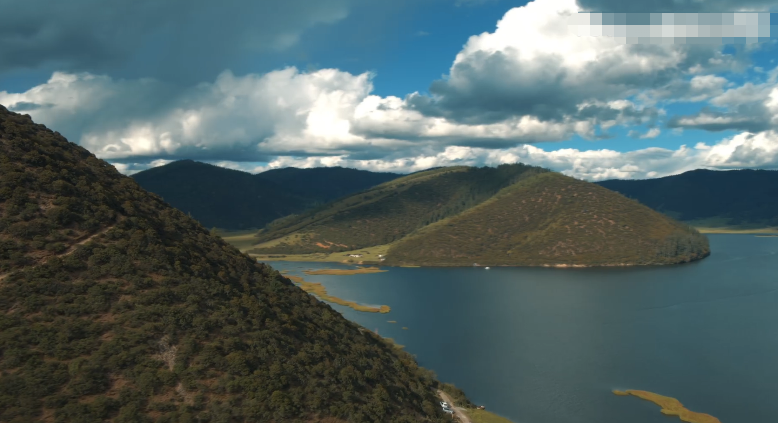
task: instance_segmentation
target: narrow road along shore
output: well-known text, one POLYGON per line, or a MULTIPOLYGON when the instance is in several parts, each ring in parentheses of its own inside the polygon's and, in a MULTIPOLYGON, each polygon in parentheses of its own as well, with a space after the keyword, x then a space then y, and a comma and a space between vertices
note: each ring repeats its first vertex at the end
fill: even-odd
POLYGON ((438 390, 437 392, 440 398, 444 401, 448 403, 454 411, 456 415, 462 423, 473 423, 470 419, 465 413, 463 407, 456 407, 454 403, 449 396, 444 391, 438 390))

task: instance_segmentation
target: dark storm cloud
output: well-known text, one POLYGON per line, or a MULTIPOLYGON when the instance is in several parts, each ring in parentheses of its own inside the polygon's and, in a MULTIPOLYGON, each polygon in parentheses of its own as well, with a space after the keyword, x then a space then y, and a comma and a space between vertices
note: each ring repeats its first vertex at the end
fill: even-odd
POLYGON ((36 110, 47 107, 52 107, 52 105, 48 104, 43 105, 30 102, 21 101, 14 104, 8 106, 9 110, 19 113, 36 110))
MULTIPOLYGON (((451 68, 451 78, 434 81, 429 88, 430 96, 412 94, 406 100, 409 108, 430 117, 441 117, 465 124, 488 124, 502 121, 513 116, 530 115, 546 121, 558 121, 570 116, 584 118, 598 113, 603 120, 608 120, 606 114, 615 115, 617 111, 586 107, 579 112, 578 106, 592 100, 607 101, 625 98, 642 90, 657 89, 677 82, 685 70, 697 65, 711 69, 710 58, 720 59, 714 67, 731 69, 737 66, 737 61, 732 55, 723 55, 713 46, 684 46, 684 56, 678 65, 650 72, 640 72, 622 64, 625 56, 642 57, 649 61, 660 61, 675 53, 670 48, 654 45, 629 45, 622 54, 605 54, 574 75, 563 65, 561 57, 552 55, 537 57, 530 66, 516 60, 517 54, 506 51, 475 51, 451 68)), ((635 108, 623 112, 634 116, 656 113, 653 109, 638 112, 635 108)))
POLYGON ((624 123, 634 124, 649 123, 656 121, 659 116, 659 111, 655 108, 651 107, 641 108, 637 108, 631 105, 618 109, 593 104, 584 106, 577 112, 576 117, 583 119, 593 119, 598 122, 617 120, 624 123))
POLYGON ((733 112, 723 112, 711 110, 707 108, 703 108, 700 112, 692 115, 679 116, 675 116, 668 121, 667 126, 670 128, 699 129, 707 131, 717 132, 727 130, 734 130, 745 131, 755 133, 770 129, 769 118, 766 114, 766 110, 761 110, 756 113, 749 113, 746 108, 733 112))
POLYGON ((451 71, 459 81, 467 81, 467 83, 455 84, 450 80, 437 80, 431 84, 429 91, 437 100, 425 96, 413 95, 408 97, 408 107, 427 116, 442 117, 465 124, 485 124, 499 122, 516 115, 532 115, 544 120, 553 120, 575 110, 576 103, 570 101, 570 97, 581 96, 574 92, 577 87, 564 87, 562 83, 568 73, 560 64, 561 58, 552 56, 540 57, 532 69, 520 69, 509 55, 501 51, 491 53, 479 51, 469 56, 467 60, 455 64, 451 71))
POLYGON ((220 0, 118 0, 112 1, 90 0, 47 1, 43 0, 0 0, 0 72, 17 69, 50 67, 65 71, 109 72, 118 69, 137 68, 139 76, 167 77, 210 76, 225 69, 236 55, 258 53, 285 48, 293 44, 302 31, 316 24, 334 22, 346 17, 351 0, 220 0))

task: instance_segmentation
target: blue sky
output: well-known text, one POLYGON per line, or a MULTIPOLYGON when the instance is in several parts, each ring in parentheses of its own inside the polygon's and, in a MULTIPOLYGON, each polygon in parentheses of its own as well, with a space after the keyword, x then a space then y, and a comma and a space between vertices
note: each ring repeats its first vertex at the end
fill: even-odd
MULTIPOLYGON (((186 157, 253 172, 274 167, 344 166, 402 173, 444 164, 493 165, 518 161, 544 166, 587 180, 657 177, 693 169, 778 168, 778 73, 775 63, 778 15, 757 14, 776 10, 776 1, 760 0, 650 0, 637 5, 611 0, 537 0, 531 3, 502 0, 397 0, 392 2, 339 0, 189 1, 120 0, 109 5, 97 0, 74 0, 75 7, 43 5, 43 0, 1 0, 6 11, 0 20, 0 103, 58 131, 128 174, 186 157), (698 13, 702 14, 747 11, 732 22, 754 35, 754 19, 768 18, 772 35, 744 45, 703 44, 637 45, 611 37, 577 35, 567 16, 589 12, 635 12, 698 13)), ((699 41, 699 34, 684 34, 699 41)))

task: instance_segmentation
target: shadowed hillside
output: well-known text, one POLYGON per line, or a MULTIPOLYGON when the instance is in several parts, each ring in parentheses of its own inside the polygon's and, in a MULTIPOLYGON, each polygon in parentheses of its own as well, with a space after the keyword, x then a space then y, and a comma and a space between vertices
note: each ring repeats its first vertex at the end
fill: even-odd
POLYGON ((400 173, 376 172, 338 167, 302 168, 287 167, 289 168, 273 169, 257 174, 257 178, 273 181, 291 191, 317 202, 324 203, 358 192, 365 190, 385 182, 401 177, 400 173))
POLYGON ((172 206, 189 214, 207 227, 236 230, 263 227, 273 220, 314 207, 352 193, 358 192, 400 176, 392 173, 379 173, 338 167, 305 169, 287 168, 270 170, 257 175, 190 160, 182 160, 140 172, 132 176, 144 189, 159 195, 172 206))
POLYGON ((387 264, 446 265, 465 265, 476 262, 482 265, 610 265, 635 264, 666 264, 690 261, 705 257, 709 252, 707 239, 692 229, 633 201, 601 187, 556 173, 546 173, 523 180, 501 191, 491 199, 458 215, 422 229, 392 245, 387 254, 387 264))
POLYGON ((439 409, 433 389, 440 385, 407 354, 343 318, 340 314, 297 287, 269 266, 260 264, 210 234, 199 223, 139 187, 135 181, 118 173, 112 166, 46 128, 0 106, 0 422, 154 422, 392 422, 449 421, 439 409))
POLYGON ((547 170, 519 164, 515 165, 504 165, 494 168, 447 167, 416 173, 382 184, 371 189, 312 210, 273 222, 257 235, 257 242, 273 241, 273 245, 260 245, 251 253, 302 253, 344 251, 393 242, 420 228, 461 212, 486 200, 503 188, 518 180, 547 170))
POLYGON ((688 221, 717 218, 723 219, 728 225, 745 225, 778 226, 778 171, 760 170, 744 170, 716 171, 700 169, 677 175, 660 178, 643 180, 612 180, 597 182, 602 186, 639 201, 643 204, 681 220, 688 221))
POLYGON ((168 203, 196 219, 205 226, 232 229, 260 228, 271 221, 284 216, 304 210, 311 204, 311 200, 290 192, 287 188, 269 180, 259 179, 249 173, 189 160, 182 160, 140 172, 132 176, 141 187, 160 196, 168 203))

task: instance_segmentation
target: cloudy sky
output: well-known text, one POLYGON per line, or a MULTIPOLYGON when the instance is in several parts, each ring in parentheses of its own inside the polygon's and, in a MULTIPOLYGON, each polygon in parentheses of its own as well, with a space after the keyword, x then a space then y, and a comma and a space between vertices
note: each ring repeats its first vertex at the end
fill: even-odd
POLYGON ((0 105, 29 115, 129 174, 185 157, 252 172, 278 167, 344 166, 373 170, 405 172, 446 165, 492 165, 521 162, 543 166, 588 180, 658 177, 694 169, 778 168, 778 15, 758 12, 778 12, 778 0, 536 0, 532 2, 500 0, 222 0, 218 2, 202 0, 70 0, 64 3, 39 0, 0 0, 0 105))

